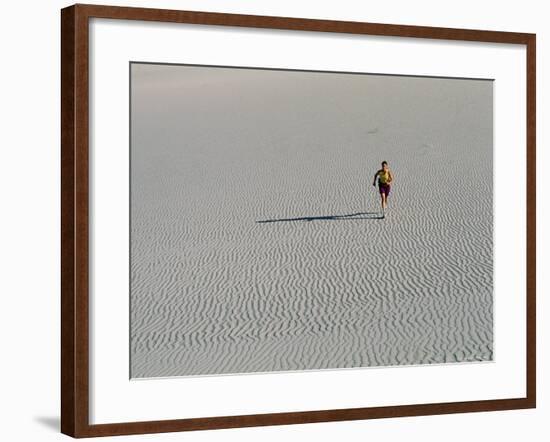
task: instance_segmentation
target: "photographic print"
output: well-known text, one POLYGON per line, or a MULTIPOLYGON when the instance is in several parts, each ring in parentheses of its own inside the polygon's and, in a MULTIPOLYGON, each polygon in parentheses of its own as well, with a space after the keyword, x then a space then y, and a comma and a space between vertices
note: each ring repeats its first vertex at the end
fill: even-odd
POLYGON ((493 361, 493 80, 454 78, 131 62, 130 71, 130 378, 146 378, 476 362, 493 361))

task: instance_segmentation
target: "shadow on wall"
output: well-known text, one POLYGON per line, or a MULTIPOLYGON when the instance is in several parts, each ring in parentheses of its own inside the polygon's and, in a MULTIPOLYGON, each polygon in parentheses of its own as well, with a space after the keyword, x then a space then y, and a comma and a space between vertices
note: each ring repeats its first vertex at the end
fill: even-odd
POLYGON ((57 416, 35 416, 34 418, 35 422, 37 422, 46 427, 57 432, 61 431, 60 430, 60 418, 57 416))

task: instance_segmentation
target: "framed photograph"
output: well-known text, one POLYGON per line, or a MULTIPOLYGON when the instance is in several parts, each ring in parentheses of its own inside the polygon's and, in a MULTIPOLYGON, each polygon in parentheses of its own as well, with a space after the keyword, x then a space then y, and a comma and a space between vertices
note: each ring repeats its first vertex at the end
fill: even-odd
POLYGON ((62 432, 74 437, 87 437, 533 408, 536 402, 535 231, 535 34, 105 6, 75 5, 61 10, 62 96, 61 196, 62 432))

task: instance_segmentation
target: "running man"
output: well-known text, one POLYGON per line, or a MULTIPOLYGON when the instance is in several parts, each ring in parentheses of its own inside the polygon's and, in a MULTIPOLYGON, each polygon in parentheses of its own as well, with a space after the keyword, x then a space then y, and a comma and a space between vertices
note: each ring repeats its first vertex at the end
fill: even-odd
POLYGON ((387 199, 389 195, 391 186, 390 183, 394 180, 391 172, 386 161, 381 162, 382 168, 376 172, 373 182, 373 186, 376 186, 376 180, 378 177, 379 194, 380 192, 381 200, 382 213, 384 214, 384 210, 387 206, 387 199))

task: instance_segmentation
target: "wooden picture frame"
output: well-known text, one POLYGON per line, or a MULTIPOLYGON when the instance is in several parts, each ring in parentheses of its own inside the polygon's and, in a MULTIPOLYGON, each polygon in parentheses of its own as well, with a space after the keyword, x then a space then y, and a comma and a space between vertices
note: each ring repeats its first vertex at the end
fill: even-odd
POLYGON ((290 424, 488 411, 534 408, 536 403, 536 305, 535 282, 536 278, 535 159, 535 125, 536 39, 535 34, 352 22, 185 11, 88 5, 74 5, 61 10, 61 282, 61 432, 74 437, 87 437, 290 424), (126 422, 90 425, 89 420, 89 272, 89 164, 88 160, 89 118, 89 21, 91 17, 121 20, 134 20, 307 31, 479 42, 506 43, 526 45, 526 79, 527 174, 533 178, 527 182, 526 209, 527 240, 526 261, 527 324, 526 361, 526 396, 506 399, 326 410, 196 418, 154 421, 126 422))

